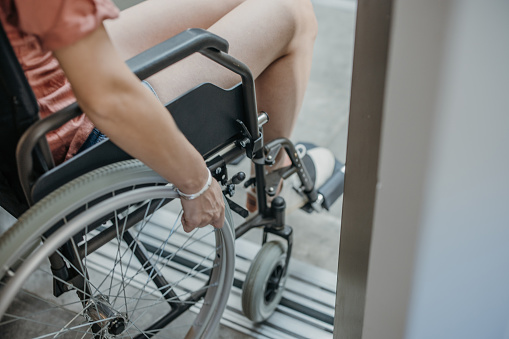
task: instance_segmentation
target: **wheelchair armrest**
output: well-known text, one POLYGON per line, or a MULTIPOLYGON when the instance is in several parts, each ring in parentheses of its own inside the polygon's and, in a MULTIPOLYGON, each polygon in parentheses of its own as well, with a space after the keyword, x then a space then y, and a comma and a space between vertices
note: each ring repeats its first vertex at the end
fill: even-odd
MULTIPOLYGON (((216 35, 202 29, 193 28, 185 31, 153 47, 128 60, 127 64, 139 79, 144 79, 180 60, 194 53, 199 52, 237 73, 241 75, 243 82, 244 104, 246 111, 245 117, 248 121, 248 125, 253 136, 258 136, 256 101, 254 91, 254 80, 249 69, 245 65, 226 54, 228 47, 228 42, 216 35)), ((57 128, 73 118, 80 115, 82 111, 76 102, 63 109, 45 118, 38 121, 29 128, 20 139, 16 152, 19 179, 27 200, 31 203, 31 187, 37 178, 33 168, 32 150, 48 132, 57 128)))
MULTIPOLYGON (((31 185, 36 180, 32 155, 32 151, 40 141, 48 132, 57 128, 73 118, 83 113, 76 102, 65 108, 43 119, 39 120, 27 129, 20 139, 17 146, 16 153, 16 157, 18 172, 18 176, 26 198, 31 205, 32 200, 29 193, 31 185)), ((49 169, 55 166, 52 164, 48 164, 49 169)))
POLYGON ((145 51, 133 57, 126 62, 130 69, 142 80, 183 59, 190 55, 207 49, 211 49, 227 53, 229 46, 227 41, 220 37, 203 29, 193 28, 185 31, 145 51))

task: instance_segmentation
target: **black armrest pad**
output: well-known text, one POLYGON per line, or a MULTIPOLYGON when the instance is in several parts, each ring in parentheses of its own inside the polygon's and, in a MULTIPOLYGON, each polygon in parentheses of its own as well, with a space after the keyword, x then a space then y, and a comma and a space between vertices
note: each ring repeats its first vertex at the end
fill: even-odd
POLYGON ((185 31, 145 51, 128 60, 126 63, 135 74, 142 80, 152 75, 186 57, 202 50, 209 48, 221 51, 226 53, 228 50, 228 42, 220 37, 203 29, 192 28, 185 31))

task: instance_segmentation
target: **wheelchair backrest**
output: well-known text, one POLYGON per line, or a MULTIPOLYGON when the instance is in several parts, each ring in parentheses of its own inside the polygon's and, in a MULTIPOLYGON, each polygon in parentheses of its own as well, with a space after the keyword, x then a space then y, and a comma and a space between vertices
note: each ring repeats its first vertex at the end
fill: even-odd
MULTIPOLYGON (((17 204, 12 201, 6 202, 14 197, 21 204, 26 204, 22 190, 19 183, 16 166, 15 152, 18 140, 27 128, 39 119, 38 113, 39 111, 38 104, 4 30, 0 23, 0 55, 1 59, 0 68, 0 171, 1 181, 5 184, 0 193, 0 205, 11 204, 17 204)), ((17 206, 8 206, 7 208, 11 214, 19 214, 15 211, 11 210, 17 206)))
MULTIPOLYGON (((166 107, 172 115, 180 130, 199 152, 207 159, 216 152, 242 137, 242 129, 238 122, 244 116, 242 87, 241 83, 228 91, 209 83, 205 83, 191 90, 167 104, 166 107)), ((33 186, 31 192, 33 201, 37 201, 64 183, 95 169, 116 162, 132 158, 115 145, 109 139, 96 145, 43 174, 33 186)), ((165 145, 154 145, 154 147, 169 147, 165 145)))

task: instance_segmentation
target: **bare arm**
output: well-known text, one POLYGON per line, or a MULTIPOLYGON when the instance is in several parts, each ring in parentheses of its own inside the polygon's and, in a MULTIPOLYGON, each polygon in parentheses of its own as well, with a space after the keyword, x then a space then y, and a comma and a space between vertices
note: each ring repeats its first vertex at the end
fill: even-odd
MULTIPOLYGON (((146 89, 129 69, 114 48, 103 26, 99 26, 94 32, 75 43, 54 52, 71 84, 79 104, 93 123, 114 142, 131 155, 139 159, 175 185, 184 193, 196 193, 206 184, 208 176, 205 164, 201 156, 180 131, 169 113, 151 92, 146 89)), ((211 187, 200 197, 191 201, 182 200, 184 228, 187 231, 210 223, 216 227, 221 227, 224 219, 224 205, 219 185, 214 179, 211 187)))

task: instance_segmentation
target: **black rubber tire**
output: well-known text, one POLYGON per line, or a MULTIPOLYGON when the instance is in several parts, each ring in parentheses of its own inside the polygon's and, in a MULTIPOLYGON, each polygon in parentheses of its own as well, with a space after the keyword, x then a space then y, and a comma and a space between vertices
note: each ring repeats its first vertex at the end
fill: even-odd
MULTIPOLYGON (((57 337, 77 336, 93 337, 88 312, 83 311, 83 302, 78 299, 74 291, 67 292, 57 299, 51 295, 52 274, 44 260, 52 253, 60 253, 63 244, 71 243, 76 247, 91 244, 96 236, 109 228, 116 231, 116 236, 110 239, 95 252, 85 256, 77 265, 87 267, 87 271, 99 276, 88 301, 98 302, 103 295, 114 310, 113 300, 122 299, 114 313, 116 318, 122 320, 122 313, 133 312, 126 316, 126 326, 132 324, 129 337, 145 337, 143 330, 137 331, 138 327, 145 329, 156 323, 162 313, 146 314, 145 309, 160 307, 171 308, 169 300, 164 300, 164 289, 156 287, 151 279, 148 285, 144 280, 152 274, 143 268, 146 262, 133 263, 139 259, 133 254, 124 258, 124 254, 133 252, 127 249, 126 241, 121 235, 128 232, 123 228, 128 219, 126 210, 150 210, 149 206, 165 199, 180 206, 176 193, 162 178, 137 160, 131 160, 107 166, 89 173, 63 186, 43 199, 22 216, 12 228, 0 237, 0 319, 0 333, 15 338, 40 336, 39 329, 58 334, 57 337), (51 322, 59 323, 64 314, 74 312, 82 325, 73 326, 75 332, 70 334, 67 328, 60 334, 51 322), (18 302, 29 299, 31 303, 47 303, 35 313, 28 306, 19 312, 29 312, 30 316, 24 315, 15 322, 12 313, 20 310, 11 303, 16 297, 18 302), (87 225, 99 224, 104 218, 108 220, 92 231, 87 225), (113 242, 112 256, 104 256, 106 252, 113 242), (101 271, 108 283, 101 283, 101 271), (115 285, 120 274, 122 283, 115 285), (47 286, 42 290, 42 281, 46 281, 47 286), (113 268, 109 264, 108 258, 114 262, 113 268), (38 291, 44 292, 44 297, 39 296, 38 291), (70 307, 69 297, 73 300, 70 307), (127 291, 133 294, 126 296, 127 291), (9 308, 8 312, 1 311, 9 308)), ((139 243, 143 245, 168 282, 172 282, 170 288, 183 294, 182 299, 195 292, 199 294, 201 289, 206 290, 203 303, 193 304, 194 313, 198 313, 182 330, 172 332, 172 337, 204 338, 213 333, 224 309, 233 279, 233 262, 234 258, 231 214, 227 211, 228 220, 220 231, 209 226, 196 232, 205 232, 210 239, 207 257, 200 259, 198 250, 190 249, 189 239, 202 239, 178 231, 178 215, 172 229, 165 216, 173 214, 164 209, 155 209, 154 218, 162 217, 163 222, 150 231, 145 225, 152 214, 145 213, 142 220, 130 229, 139 243), (170 272, 177 272, 182 279, 204 281, 196 285, 180 287, 170 272), (168 228, 172 232, 161 239, 155 236, 168 228), (175 244, 171 243, 176 236, 182 238, 175 244)), ((69 288, 73 288, 72 284, 66 283, 69 288)), ((89 280, 95 279, 91 273, 89 280)), ((104 325, 102 331, 109 330, 104 325)), ((110 322, 108 326, 116 325, 110 322)))
POLYGON ((246 275, 242 291, 242 307, 244 315, 253 322, 258 323, 264 321, 270 317, 276 309, 281 300, 287 276, 287 270, 285 269, 286 255, 284 246, 275 240, 264 244, 254 259, 246 275))

